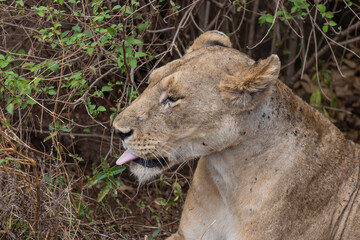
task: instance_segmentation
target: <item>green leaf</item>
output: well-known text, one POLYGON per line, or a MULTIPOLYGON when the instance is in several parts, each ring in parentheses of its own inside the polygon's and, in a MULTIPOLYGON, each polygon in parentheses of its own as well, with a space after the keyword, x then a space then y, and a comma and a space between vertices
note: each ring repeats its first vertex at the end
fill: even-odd
POLYGON ((54 28, 56 28, 62 26, 61 23, 57 22, 54 23, 54 28))
POLYGON ((116 36, 117 30, 113 28, 108 28, 106 29, 108 33, 112 36, 116 36))
POLYGON ((111 91, 114 89, 112 87, 108 86, 103 86, 101 90, 103 92, 111 91))
POLYGON ((56 62, 50 61, 47 63, 47 67, 53 72, 56 72, 59 68, 59 64, 56 62))
POLYGON ((137 64, 137 60, 136 59, 133 59, 129 60, 129 66, 133 68, 136 68, 137 64))
POLYGON ((112 113, 110 116, 110 124, 111 126, 114 120, 117 115, 117 113, 112 113))
POLYGON ((328 25, 325 23, 322 28, 322 29, 326 34, 328 31, 328 25))
POLYGON ((48 90, 47 93, 50 95, 56 95, 57 94, 56 91, 51 89, 52 90, 48 90))
POLYGON ((160 197, 158 198, 156 198, 154 202, 159 205, 164 206, 168 203, 167 202, 164 198, 160 197))
POLYGON ((315 105, 321 105, 321 93, 319 88, 316 88, 312 94, 310 98, 310 104, 315 105))
POLYGON ((38 11, 37 13, 40 17, 44 17, 45 15, 43 11, 38 11))
POLYGON ((134 37, 127 37, 129 38, 125 39, 125 43, 135 45, 140 45, 144 43, 141 41, 141 40, 133 38, 134 37))
POLYGON ((78 26, 73 26, 72 29, 76 32, 81 32, 81 28, 78 26))
POLYGON ((181 185, 180 184, 176 182, 173 186, 174 194, 175 197, 177 198, 181 197, 182 193, 181 185))
POLYGON ((19 49, 17 53, 20 54, 21 58, 24 53, 25 55, 25 50, 23 49, 19 49))
POLYGON ((82 132, 86 133, 90 133, 90 129, 88 128, 86 128, 82 130, 84 131, 82 132))
POLYGON ((87 37, 92 37, 93 35, 91 30, 90 29, 86 29, 85 34, 87 37))
POLYGON ((93 22, 96 22, 96 20, 99 24, 103 21, 104 17, 103 15, 100 15, 96 16, 93 20, 93 22))
POLYGON ((37 103, 35 101, 29 98, 26 103, 31 105, 35 105, 37 103))
POLYGON ((7 105, 6 109, 9 114, 13 115, 14 111, 14 105, 15 104, 11 103, 7 105))
POLYGON ((9 62, 10 61, 1 61, 0 59, 0 68, 4 68, 8 66, 9 62))
POLYGON ((112 10, 113 10, 113 11, 121 8, 121 6, 119 5, 115 5, 117 6, 114 6, 112 10))
POLYGON ((111 176, 115 176, 122 172, 127 168, 123 166, 114 166, 116 167, 111 168, 109 174, 111 176))
POLYGON ((153 234, 152 232, 152 237, 157 237, 160 232, 160 229, 155 229, 157 230, 154 230, 153 234))
POLYGON ((131 10, 130 6, 124 6, 122 9, 123 12, 127 15, 128 15, 132 14, 132 10, 131 10))
POLYGON ((330 118, 329 114, 325 108, 322 108, 322 111, 321 111, 326 118, 330 119, 330 118))
POLYGON ((147 56, 147 54, 143 52, 136 52, 135 54, 135 58, 138 58, 147 56))
POLYGON ((91 57, 94 51, 94 48, 88 48, 87 51, 88 55, 91 57))
POLYGON ((267 14, 265 20, 266 22, 271 23, 274 21, 274 16, 270 15, 272 14, 267 14))
POLYGON ((278 13, 277 11, 275 15, 277 16, 277 17, 282 15, 283 13, 283 11, 278 11, 278 13))
POLYGON ((106 108, 103 106, 99 106, 97 109, 97 111, 102 112, 106 111, 106 108))
POLYGON ((328 18, 333 18, 334 16, 332 12, 326 12, 325 17, 328 18))
POLYGON ((318 4, 317 7, 320 12, 320 13, 324 13, 326 10, 326 9, 325 5, 321 4, 318 4))
POLYGON ((54 132, 52 133, 48 136, 43 139, 43 142, 45 142, 49 140, 55 136, 56 136, 56 134, 58 133, 54 132))
POLYGON ((108 184, 98 195, 97 200, 99 202, 101 202, 104 198, 110 191, 110 185, 108 188, 108 184))
POLYGON ((332 20, 330 20, 329 23, 330 26, 336 26, 338 24, 332 20))
POLYGON ((68 128, 64 126, 62 126, 61 125, 60 130, 66 132, 71 132, 72 130, 72 128, 68 128))
POLYGON ((65 31, 61 34, 61 38, 63 38, 67 36, 67 34, 71 31, 68 30, 66 31, 65 31))

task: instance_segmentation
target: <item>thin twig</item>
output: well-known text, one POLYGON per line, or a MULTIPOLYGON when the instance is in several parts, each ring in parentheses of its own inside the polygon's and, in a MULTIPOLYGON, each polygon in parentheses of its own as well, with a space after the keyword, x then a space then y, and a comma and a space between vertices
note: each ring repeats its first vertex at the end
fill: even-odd
POLYGON ((278 0, 276 6, 275 10, 274 17, 273 21, 269 28, 267 32, 264 36, 258 43, 251 47, 247 46, 247 48, 251 50, 252 49, 253 49, 263 42, 264 40, 267 36, 271 30, 273 26, 275 23, 277 17, 276 14, 279 6, 280 0, 278 0))

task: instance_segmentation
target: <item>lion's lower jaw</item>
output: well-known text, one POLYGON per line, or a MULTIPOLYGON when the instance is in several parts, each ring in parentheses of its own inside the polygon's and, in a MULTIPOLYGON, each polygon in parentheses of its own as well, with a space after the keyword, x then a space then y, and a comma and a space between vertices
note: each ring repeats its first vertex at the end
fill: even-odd
POLYGON ((135 163, 132 163, 130 166, 130 171, 135 175, 138 180, 140 185, 148 181, 161 174, 164 171, 161 169, 156 167, 154 168, 148 168, 135 163))

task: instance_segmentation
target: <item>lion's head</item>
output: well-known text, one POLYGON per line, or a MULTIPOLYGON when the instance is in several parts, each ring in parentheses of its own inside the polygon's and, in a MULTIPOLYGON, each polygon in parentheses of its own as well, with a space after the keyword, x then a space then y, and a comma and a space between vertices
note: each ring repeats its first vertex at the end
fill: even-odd
POLYGON ((203 34, 198 38, 183 57, 151 72, 149 85, 143 93, 126 109, 117 116, 114 122, 114 126, 123 141, 125 153, 117 160, 117 164, 123 164, 130 161, 130 169, 138 178, 140 182, 146 181, 169 167, 215 152, 220 151, 241 141, 241 135, 238 130, 241 125, 241 119, 240 115, 252 110, 257 104, 271 92, 271 85, 278 77, 280 66, 278 57, 273 55, 266 59, 256 62, 244 54, 232 48, 229 38, 223 33, 216 31, 211 31, 203 34))

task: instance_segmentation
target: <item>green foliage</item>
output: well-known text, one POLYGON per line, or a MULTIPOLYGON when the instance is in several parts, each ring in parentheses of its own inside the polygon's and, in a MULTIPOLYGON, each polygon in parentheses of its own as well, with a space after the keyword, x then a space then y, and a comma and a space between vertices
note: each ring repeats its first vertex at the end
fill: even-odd
POLYGON ((94 185, 96 188, 100 188, 102 189, 99 193, 97 197, 97 201, 101 202, 109 193, 114 197, 118 196, 117 195, 117 188, 124 185, 122 181, 121 180, 116 178, 116 177, 126 169, 124 166, 118 166, 110 167, 108 163, 103 159, 102 158, 101 164, 102 165, 98 167, 94 166, 93 177, 88 177, 89 180, 87 188, 92 188, 94 185))
POLYGON ((78 214, 78 216, 83 218, 86 217, 90 217, 94 212, 93 210, 89 209, 89 205, 84 198, 83 194, 75 194, 75 206, 77 210, 78 214))
POLYGON ((181 6, 174 3, 175 2, 171 0, 169 1, 172 8, 173 13, 177 13, 178 11, 181 7, 181 6))
MULTIPOLYGON (((134 100, 139 94, 134 88, 128 88, 127 77, 131 71, 136 72, 141 65, 154 58, 150 53, 150 49, 143 41, 143 37, 152 23, 152 18, 140 11, 140 1, 110 1, 96 0, 85 3, 78 0, 57 0, 34 2, 23 0, 16 0, 8 3, 0 0, 0 9, 9 13, 1 12, 9 25, 4 24, 5 32, 3 42, 15 39, 7 29, 21 30, 14 35, 19 44, 10 46, 9 42, 0 46, 0 103, 7 122, 2 122, 2 128, 8 128, 17 133, 29 128, 28 137, 31 131, 38 131, 44 147, 44 156, 52 155, 45 164, 46 168, 40 177, 46 178, 46 186, 53 187, 52 191, 46 191, 45 195, 60 201, 55 209, 62 205, 66 211, 50 212, 51 218, 56 215, 57 221, 62 217, 68 221, 66 229, 74 223, 73 217, 82 218, 90 225, 94 223, 94 212, 100 214, 106 211, 102 203, 116 198, 120 187, 124 185, 119 176, 126 168, 122 166, 109 167, 109 158, 101 160, 100 166, 93 166, 94 170, 79 189, 68 191, 60 198, 56 193, 63 194, 63 188, 70 186, 70 180, 63 176, 73 175, 74 169, 84 168, 78 163, 85 162, 75 146, 68 150, 69 144, 62 142, 64 135, 74 146, 78 141, 75 136, 90 137, 103 129, 105 137, 112 122, 120 109, 110 106, 115 106, 121 92, 128 93, 126 101, 134 100), (96 200, 99 207, 94 210, 94 205, 88 192, 96 192, 96 200), (56 167, 56 178, 47 173, 55 168, 52 164, 56 167), (67 203, 60 202, 65 198, 67 203), (18 22, 17 17, 23 19, 18 22)), ((7 226, 21 238, 27 239, 26 234, 31 233, 29 239, 41 239, 46 237, 34 237, 34 218, 35 214, 31 213, 30 225, 14 217, 7 226)), ((25 168, 14 158, 0 156, 0 167, 25 168)), ((173 0, 171 7, 174 14, 178 14, 180 7, 173 0)), ((106 227, 106 231, 117 231, 119 226, 112 224, 106 227)), ((123 202, 122 209, 131 213, 130 207, 123 202)), ((75 231, 65 237, 77 239, 75 231)), ((27 174, 33 171, 29 164, 26 169, 27 174)), ((154 232, 153 238, 159 233, 154 232)), ((31 175, 31 180, 36 178, 31 175)))
POLYGON ((335 21, 331 20, 330 19, 334 17, 334 14, 330 11, 326 11, 326 6, 322 4, 318 4, 317 7, 317 8, 321 15, 321 16, 327 21, 323 24, 322 29, 326 34, 328 31, 329 26, 335 26, 338 24, 335 21))
POLYGON ((134 88, 128 87, 128 92, 129 100, 132 101, 136 99, 139 95, 139 93, 135 90, 132 89, 134 88))
POLYGON ((182 189, 181 185, 177 182, 176 182, 172 184, 164 177, 162 177, 159 181, 160 183, 171 187, 173 191, 173 199, 165 199, 161 197, 155 199, 154 202, 158 205, 162 206, 166 206, 166 210, 168 210, 170 207, 175 205, 177 201, 182 201, 183 199, 182 193, 182 189))
POLYGON ((232 0, 232 5, 237 5, 236 11, 239 12, 240 12, 243 7, 246 3, 246 0, 234 0, 233 2, 232 0))
MULTIPOLYGON (((282 10, 278 10, 274 15, 267 13, 259 17, 258 21, 261 26, 265 23, 273 23, 275 15, 279 19, 286 24, 291 21, 292 17, 296 17, 297 19, 301 19, 305 17, 309 14, 311 5, 305 0, 288 0, 288 5, 290 9, 289 13, 286 7, 282 10)), ((326 33, 328 32, 329 26, 333 27, 337 25, 336 21, 330 20, 334 17, 334 13, 330 11, 326 11, 326 6, 323 4, 317 4, 316 6, 321 16, 325 21, 321 29, 326 33)), ((233 3, 234 4, 235 0, 233 3)))
MULTIPOLYGON (((90 22, 86 26, 79 23, 72 26, 64 25, 63 21, 66 16, 66 10, 62 7, 64 0, 55 0, 51 2, 29 6, 24 4, 24 1, 18 0, 15 5, 19 14, 34 11, 40 20, 46 22, 33 33, 35 41, 48 45, 55 51, 81 54, 85 54, 89 59, 100 54, 107 58, 108 64, 118 67, 123 74, 131 68, 138 68, 139 59, 152 58, 151 54, 137 50, 143 46, 142 35, 150 26, 150 20, 141 21, 141 16, 133 11, 141 5, 138 1, 132 0, 130 5, 114 5, 110 9, 108 4, 101 0, 92 1, 91 5, 93 17, 89 18, 87 12, 79 5, 75 7, 73 15, 84 22, 90 22), (130 16, 140 20, 138 26, 134 26, 130 31, 124 27, 122 22, 112 23, 106 22, 115 14, 121 14, 125 18, 130 16)), ((19 52, 9 52, 5 55, 0 53, 0 79, 4 79, 4 83, 0 87, 0 99, 6 102, 6 110, 12 116, 17 108, 25 109, 30 105, 38 104, 37 98, 58 98, 57 94, 69 93, 68 100, 78 102, 79 98, 86 92, 90 92, 87 98, 83 97, 81 102, 87 107, 90 114, 95 117, 101 112, 107 111, 105 107, 96 104, 94 98, 104 98, 107 92, 112 92, 115 85, 123 84, 120 80, 115 84, 110 82, 96 90, 94 86, 90 86, 86 71, 74 71, 77 67, 73 67, 74 61, 68 60, 66 56, 63 60, 55 59, 44 60, 40 62, 33 58, 22 59, 25 52, 22 48, 19 52), (54 82, 49 85, 48 79, 55 75, 60 76, 66 72, 60 87, 54 82)), ((96 66, 89 66, 88 71, 96 72, 96 66)), ((71 0, 70 3, 77 5, 79 1, 71 0)), ((176 12, 180 7, 172 3, 176 12)), ((131 97, 137 97, 133 93, 131 97)))
POLYGON ((310 104, 320 111, 322 114, 328 118, 331 118, 327 109, 328 107, 333 108, 335 107, 335 103, 336 99, 331 88, 331 71, 324 66, 322 66, 322 67, 318 73, 314 73, 312 77, 312 80, 315 85, 317 85, 310 98, 310 104), (326 91, 328 95, 324 96, 324 95, 324 91, 326 91))

